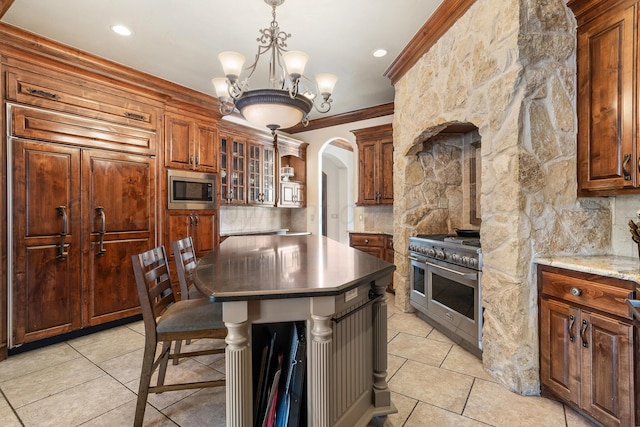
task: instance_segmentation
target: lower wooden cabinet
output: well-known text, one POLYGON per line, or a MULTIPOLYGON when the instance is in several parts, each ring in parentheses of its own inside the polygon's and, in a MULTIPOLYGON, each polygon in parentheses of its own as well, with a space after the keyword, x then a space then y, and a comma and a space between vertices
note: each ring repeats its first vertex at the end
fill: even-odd
POLYGON ((215 246, 219 244, 219 234, 217 220, 217 211, 213 210, 167 210, 165 215, 166 221, 166 232, 165 247, 169 257, 171 259, 170 270, 172 277, 172 282, 175 287, 174 292, 180 295, 180 290, 176 272, 174 267, 172 242, 187 237, 191 235, 197 258, 212 250, 215 246))
MULTIPOLYGON (((389 234, 373 233, 359 233, 351 232, 349 234, 350 238, 349 242, 350 246, 391 263, 395 263, 394 262, 393 236, 389 234)), ((392 274, 391 282, 387 288, 387 292, 395 293, 393 285, 393 276, 392 274)))
POLYGON ((131 263, 131 256, 156 245, 155 218, 155 158, 10 138, 12 161, 12 245, 11 298, 12 316, 11 345, 14 346, 133 315, 140 312, 131 263))
POLYGON ((625 427, 637 425, 636 409, 638 404, 636 365, 638 361, 637 330, 628 314, 624 299, 632 295, 634 284, 626 281, 544 266, 538 266, 538 280, 540 300, 540 362, 542 391, 553 395, 586 413, 604 425, 625 427))

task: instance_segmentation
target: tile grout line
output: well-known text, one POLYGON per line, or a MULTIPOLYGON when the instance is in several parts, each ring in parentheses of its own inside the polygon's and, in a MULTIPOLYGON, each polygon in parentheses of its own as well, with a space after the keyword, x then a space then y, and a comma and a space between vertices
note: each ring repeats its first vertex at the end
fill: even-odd
POLYGON ((20 425, 24 427, 25 425, 21 418, 17 412, 14 407, 9 400, 2 389, 2 387, 0 387, 0 393, 4 399, 7 403, 8 407, 9 406, 19 422, 20 422, 20 425))

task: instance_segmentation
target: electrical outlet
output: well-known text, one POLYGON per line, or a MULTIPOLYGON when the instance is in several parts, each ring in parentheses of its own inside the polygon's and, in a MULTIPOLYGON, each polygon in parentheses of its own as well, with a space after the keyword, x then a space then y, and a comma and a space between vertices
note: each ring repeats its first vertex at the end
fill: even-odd
POLYGON ((362 221, 363 221, 363 215, 359 215, 359 220, 362 221))
POLYGON ((449 208, 448 207, 448 199, 444 198, 440 198, 438 202, 438 208, 443 209, 449 208))

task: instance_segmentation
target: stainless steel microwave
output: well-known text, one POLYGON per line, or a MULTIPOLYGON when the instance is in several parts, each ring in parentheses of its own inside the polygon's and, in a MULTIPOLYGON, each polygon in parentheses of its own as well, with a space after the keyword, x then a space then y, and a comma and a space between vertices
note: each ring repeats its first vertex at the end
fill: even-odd
POLYGON ((168 170, 168 209, 215 209, 216 205, 216 175, 212 174, 178 170, 168 170))

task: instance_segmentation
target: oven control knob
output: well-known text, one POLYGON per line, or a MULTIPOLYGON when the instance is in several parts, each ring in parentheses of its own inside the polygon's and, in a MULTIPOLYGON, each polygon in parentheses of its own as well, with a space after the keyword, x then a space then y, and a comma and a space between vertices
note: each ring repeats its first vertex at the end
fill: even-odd
POLYGON ((441 250, 437 250, 435 254, 436 258, 439 259, 443 260, 447 257, 446 256, 445 252, 441 250))
POLYGON ((415 253, 416 249, 416 246, 412 244, 410 244, 408 248, 409 251, 414 251, 415 253))
POLYGON ((470 259, 469 257, 465 256, 463 256, 461 260, 463 265, 469 265, 470 259))
POLYGON ((428 248, 427 255, 431 257, 435 257, 436 255, 436 251, 434 249, 430 248, 429 250, 428 248))
POLYGON ((455 263, 460 263, 461 259, 461 258, 458 254, 455 254, 451 255, 451 260, 455 263))
POLYGON ((477 265, 477 260, 473 258, 469 258, 468 265, 471 267, 476 267, 477 265))

